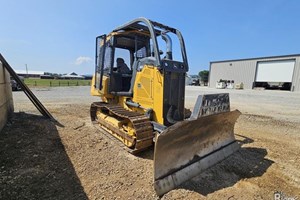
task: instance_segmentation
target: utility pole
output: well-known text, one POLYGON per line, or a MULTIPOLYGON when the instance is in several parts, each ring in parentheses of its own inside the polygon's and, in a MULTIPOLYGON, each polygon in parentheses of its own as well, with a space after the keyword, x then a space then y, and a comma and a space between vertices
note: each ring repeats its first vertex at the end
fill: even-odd
POLYGON ((27 64, 25 64, 27 77, 25 78, 28 78, 28 71, 27 64))

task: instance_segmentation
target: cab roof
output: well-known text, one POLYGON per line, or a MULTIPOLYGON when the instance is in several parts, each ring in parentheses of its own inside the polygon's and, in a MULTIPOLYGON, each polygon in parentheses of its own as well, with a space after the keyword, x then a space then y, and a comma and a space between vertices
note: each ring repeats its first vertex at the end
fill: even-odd
POLYGON ((168 31, 172 32, 176 34, 176 29, 162 24, 145 18, 143 17, 139 17, 141 18, 138 18, 122 25, 113 30, 113 32, 133 31, 147 32, 145 33, 151 34, 152 30, 156 35, 160 35, 162 31, 168 31))

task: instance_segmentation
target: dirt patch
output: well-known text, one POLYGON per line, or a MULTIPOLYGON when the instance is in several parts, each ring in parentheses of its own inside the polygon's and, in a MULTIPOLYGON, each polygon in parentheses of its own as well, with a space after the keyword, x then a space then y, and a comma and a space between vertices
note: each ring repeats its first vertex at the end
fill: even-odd
POLYGON ((88 199, 77 176, 72 163, 66 153, 65 148, 61 141, 58 131, 55 125, 42 117, 34 115, 22 113, 16 113, 0 135, 0 199, 88 199))
MULTIPOLYGON (((21 113, 16 113, 12 121, 0 134, 0 199, 158 199, 153 188, 153 149, 145 152, 139 156, 133 156, 125 151, 119 142, 110 139, 104 135, 89 122, 89 104, 48 104, 49 111, 57 118, 61 125, 56 125, 38 116, 21 113)), ((193 179, 183 184, 178 188, 164 195, 161 199, 272 199, 275 191, 283 191, 287 196, 300 197, 300 153, 299 124, 263 116, 246 114, 240 117, 235 129, 236 135, 242 146, 241 150, 193 179)))

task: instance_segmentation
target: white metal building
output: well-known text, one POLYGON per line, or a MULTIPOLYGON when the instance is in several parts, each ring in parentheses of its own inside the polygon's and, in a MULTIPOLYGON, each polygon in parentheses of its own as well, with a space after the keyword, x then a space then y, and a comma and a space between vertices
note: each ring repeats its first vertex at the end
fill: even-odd
POLYGON ((286 55, 280 56, 264 57, 244 59, 232 60, 218 61, 210 62, 209 85, 211 87, 216 87, 216 82, 220 80, 220 79, 234 81, 234 83, 239 83, 244 82, 244 89, 252 89, 256 87, 273 88, 271 87, 284 88, 293 91, 300 91, 300 54, 293 55, 286 55))
POLYGON ((45 72, 41 71, 35 71, 27 70, 29 71, 23 70, 15 70, 16 74, 20 76, 28 77, 33 78, 41 78, 39 77, 45 74, 45 72))

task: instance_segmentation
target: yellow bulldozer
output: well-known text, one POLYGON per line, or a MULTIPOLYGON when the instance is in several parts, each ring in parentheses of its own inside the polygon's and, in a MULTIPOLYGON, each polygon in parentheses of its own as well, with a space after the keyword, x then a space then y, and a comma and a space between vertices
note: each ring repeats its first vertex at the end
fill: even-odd
POLYGON ((183 37, 179 30, 145 18, 138 18, 114 29, 110 34, 96 37, 95 73, 92 80, 91 95, 100 97, 101 101, 92 103, 90 110, 91 119, 94 124, 101 127, 102 132, 112 135, 123 143, 133 155, 143 151, 154 145, 154 190, 160 196, 199 174, 204 170, 226 158, 240 148, 234 136, 234 125, 240 114, 238 110, 230 111, 229 93, 199 95, 193 110, 189 112, 184 106, 185 96, 185 80, 188 69, 188 61, 183 37), (177 54, 173 53, 173 46, 177 49, 177 54))

